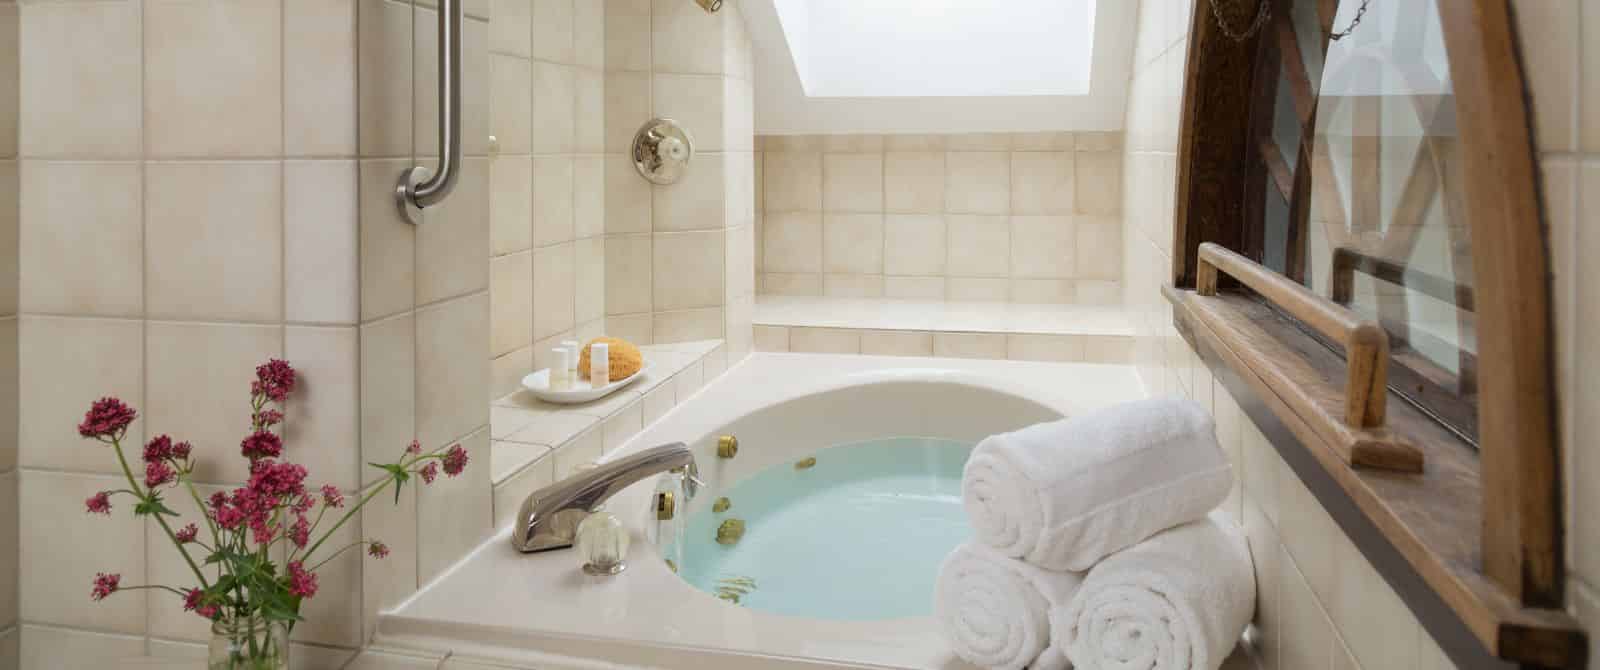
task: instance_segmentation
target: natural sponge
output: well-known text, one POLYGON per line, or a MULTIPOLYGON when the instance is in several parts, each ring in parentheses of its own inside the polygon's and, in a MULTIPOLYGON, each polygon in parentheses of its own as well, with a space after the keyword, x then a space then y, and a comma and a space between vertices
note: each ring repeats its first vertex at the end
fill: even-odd
POLYGON ((590 375, 590 355, 592 346, 597 343, 607 344, 609 352, 609 381, 619 381, 635 375, 641 368, 643 363, 642 354, 636 345, 621 339, 606 337, 600 337, 591 341, 582 348, 578 365, 579 375, 587 379, 590 375))

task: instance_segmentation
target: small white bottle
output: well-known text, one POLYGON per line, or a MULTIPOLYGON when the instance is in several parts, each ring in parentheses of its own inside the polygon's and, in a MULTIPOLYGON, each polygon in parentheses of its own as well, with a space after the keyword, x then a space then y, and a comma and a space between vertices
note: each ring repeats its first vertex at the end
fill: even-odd
POLYGON ((550 386, 552 390, 562 391, 570 388, 572 381, 568 373, 567 363, 572 356, 572 351, 565 346, 552 348, 552 360, 550 372, 550 386))
POLYGON ((597 388, 609 385, 609 346, 605 343, 590 344, 590 356, 589 379, 592 387, 597 388))
POLYGON ((571 358, 567 360, 567 376, 571 383, 576 384, 580 379, 578 368, 583 348, 580 342, 573 340, 566 340, 560 344, 571 352, 571 358))

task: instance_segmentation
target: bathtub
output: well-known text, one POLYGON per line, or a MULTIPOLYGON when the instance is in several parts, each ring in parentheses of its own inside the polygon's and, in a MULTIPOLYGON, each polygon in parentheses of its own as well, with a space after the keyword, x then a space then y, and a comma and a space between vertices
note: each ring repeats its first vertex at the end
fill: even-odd
MULTIPOLYGON (((648 478, 612 498, 607 508, 629 525, 632 535, 626 572, 616 577, 586 577, 574 549, 524 555, 512 549, 507 527, 394 610, 381 614, 374 649, 436 656, 444 652, 516 667, 563 668, 646 667, 754 670, 768 668, 967 668, 948 649, 929 615, 878 620, 854 621, 786 616, 730 604, 685 582, 669 566, 646 531, 657 523, 649 508, 657 480, 648 478)), ((693 514, 732 486, 770 468, 786 466, 827 446, 906 436, 975 442, 988 435, 1145 395, 1129 366, 800 354, 754 354, 605 458, 610 458, 660 444, 683 441, 693 448, 705 486, 683 513, 693 514), (732 460, 716 456, 717 436, 737 435, 741 448, 732 460)))

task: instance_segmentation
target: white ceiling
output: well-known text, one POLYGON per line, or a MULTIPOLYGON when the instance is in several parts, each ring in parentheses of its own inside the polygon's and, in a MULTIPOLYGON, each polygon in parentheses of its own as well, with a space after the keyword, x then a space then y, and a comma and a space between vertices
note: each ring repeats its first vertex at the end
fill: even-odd
POLYGON ((756 130, 762 134, 1018 132, 1060 130, 1113 130, 1122 128, 1138 3, 1122 0, 1001 0, 991 3, 960 0, 743 0, 741 4, 755 49, 756 130))

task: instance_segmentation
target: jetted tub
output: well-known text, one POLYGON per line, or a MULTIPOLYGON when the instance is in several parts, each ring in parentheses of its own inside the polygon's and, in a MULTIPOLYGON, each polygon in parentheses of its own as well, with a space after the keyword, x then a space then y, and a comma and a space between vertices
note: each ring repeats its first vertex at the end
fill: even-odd
POLYGON ((968 449, 985 436, 1145 395, 1129 366, 756 353, 621 447, 609 457, 680 440, 692 446, 706 487, 678 512, 684 534, 656 543, 659 527, 649 503, 658 481, 650 477, 614 497, 608 505, 633 531, 626 573, 604 578, 583 575, 575 549, 523 555, 512 549, 507 528, 395 610, 382 615, 374 648, 459 656, 525 667, 790 668, 967 668, 946 647, 931 616, 931 579, 944 552, 969 534, 959 508, 959 471, 968 449), (746 521, 745 537, 731 547, 714 544, 715 528, 730 517, 746 521), (717 457, 717 437, 726 434, 740 439, 736 458, 717 457), (717 514, 709 509, 721 497, 729 497, 733 507, 717 514))

